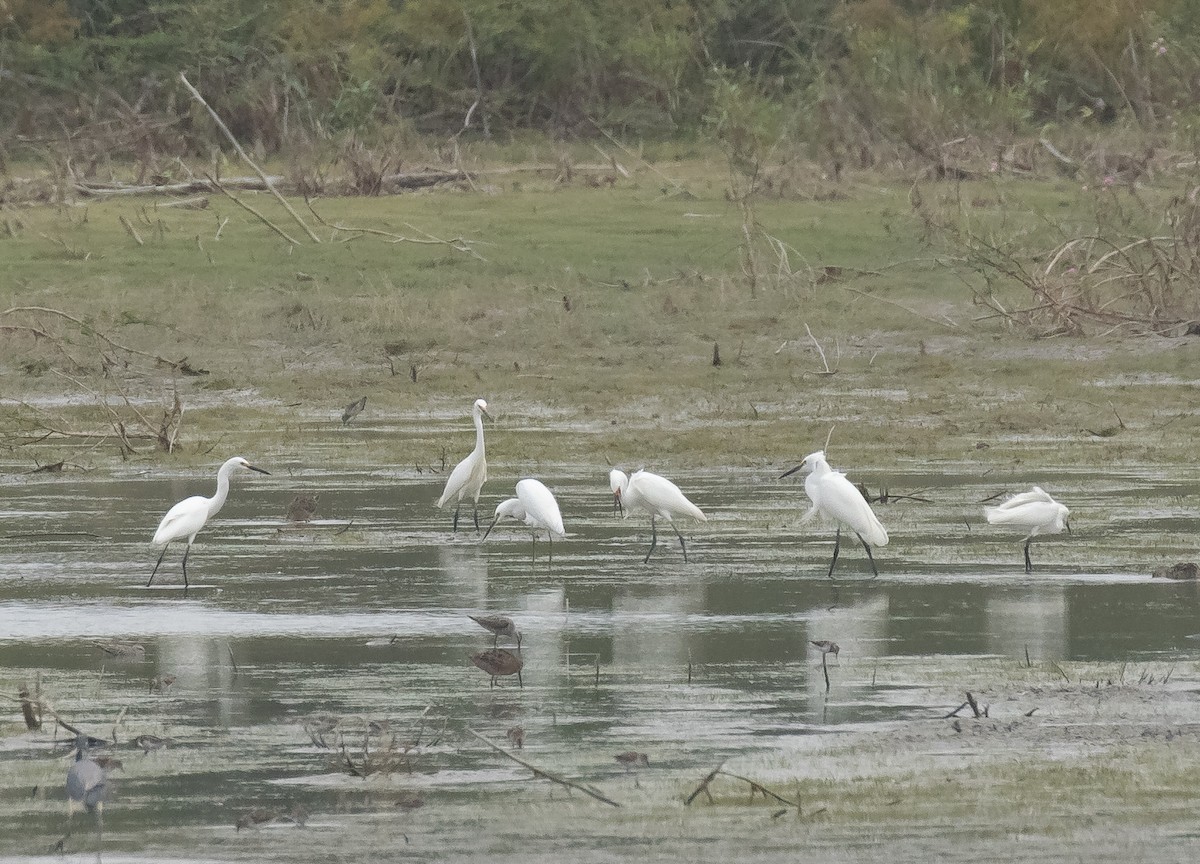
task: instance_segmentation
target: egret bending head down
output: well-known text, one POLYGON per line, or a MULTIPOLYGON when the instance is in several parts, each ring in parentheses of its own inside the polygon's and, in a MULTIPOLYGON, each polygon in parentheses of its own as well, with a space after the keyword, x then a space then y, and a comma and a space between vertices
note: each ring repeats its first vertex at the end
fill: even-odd
POLYGON ((487 478, 487 469, 482 418, 485 415, 492 419, 486 401, 481 398, 474 402, 472 412, 476 433, 476 444, 471 453, 455 466, 448 479, 443 492, 436 505, 440 508, 452 500, 456 503, 452 530, 456 532, 462 498, 470 496, 474 505, 473 515, 476 529, 479 530, 478 503, 482 486, 487 478))
POLYGON ((813 505, 804 517, 804 521, 818 513, 837 524, 834 553, 827 576, 832 577, 840 549, 840 529, 844 525, 853 531, 862 543, 870 561, 874 577, 879 576, 871 552, 871 546, 881 547, 887 545, 889 539, 886 531, 859 490, 847 479, 844 473, 831 469, 822 450, 805 457, 802 463, 781 475, 782 479, 805 468, 810 469, 805 481, 805 490, 813 505))
POLYGON ((177 503, 165 514, 157 529, 152 541, 154 545, 160 545, 164 547, 146 586, 150 586, 171 542, 186 538, 187 546, 182 564, 185 592, 188 588, 186 562, 196 535, 211 517, 215 516, 224 505, 229 491, 230 476, 237 468, 244 468, 263 474, 270 475, 268 471, 253 465, 241 457, 233 457, 226 461, 217 472, 217 491, 212 497, 192 496, 177 503))
POLYGON ((516 485, 516 498, 506 499, 497 506, 492 523, 484 534, 484 541, 500 519, 506 517, 523 522, 533 530, 533 554, 536 558, 536 542, 538 531, 547 530, 550 546, 550 558, 552 562, 552 539, 555 534, 565 538, 565 531, 559 507, 553 493, 541 482, 531 477, 519 481, 516 485))
POLYGON ((1070 526, 1068 521, 1069 509, 1054 499, 1040 487, 1034 486, 1030 491, 1018 494, 995 507, 985 507, 985 515, 989 524, 1010 524, 1029 532, 1024 541, 1025 573, 1032 573, 1030 546, 1032 538, 1040 534, 1056 534, 1066 530, 1070 533, 1070 526))
POLYGON ((615 504, 619 506, 623 516, 627 518, 633 509, 640 509, 651 517, 652 542, 644 560, 647 564, 657 543, 656 520, 660 518, 668 522, 676 533, 682 548, 685 564, 688 560, 685 539, 673 522, 676 518, 686 516, 700 522, 707 522, 707 517, 699 508, 685 497, 677 485, 662 476, 643 470, 638 470, 628 477, 618 469, 610 471, 610 485, 613 490, 615 504))

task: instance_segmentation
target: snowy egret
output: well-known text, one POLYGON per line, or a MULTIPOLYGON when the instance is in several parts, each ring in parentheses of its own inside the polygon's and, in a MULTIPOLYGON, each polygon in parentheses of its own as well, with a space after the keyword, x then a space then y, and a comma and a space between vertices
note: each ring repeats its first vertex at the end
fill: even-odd
POLYGON ((610 474, 610 483, 615 489, 614 494, 621 507, 622 517, 627 517, 632 510, 640 508, 651 516, 652 542, 643 563, 648 563, 657 541, 656 519, 661 518, 670 523, 679 540, 686 564, 688 559, 684 537, 673 522, 676 517, 687 516, 699 522, 706 522, 707 518, 702 511, 685 497, 677 485, 661 476, 644 470, 638 470, 628 477, 615 468, 610 474))
POLYGON ((831 579, 839 555, 841 526, 845 525, 856 534, 864 546, 875 578, 878 574, 870 546, 885 546, 888 542, 888 535, 860 491, 848 480, 843 472, 833 470, 827 462, 823 451, 818 451, 805 457, 802 463, 781 475, 780 480, 807 467, 810 473, 805 477, 805 490, 813 505, 801 521, 806 521, 817 513, 837 523, 834 551, 828 574, 831 579))
POLYGON ((995 507, 985 507, 985 514, 989 524, 1005 524, 1014 525, 1029 532, 1024 541, 1025 573, 1032 573, 1030 546, 1032 538, 1040 534, 1058 534, 1065 529, 1070 532, 1068 508, 1056 501, 1040 487, 1034 486, 1030 491, 1016 495, 995 507))
POLYGON ((88 754, 89 740, 87 735, 79 734, 76 738, 76 757, 67 774, 66 783, 69 817, 79 806, 90 812, 98 813, 98 819, 102 813, 104 799, 107 789, 107 779, 104 771, 88 754))
POLYGON ((565 538, 565 530, 557 502, 550 490, 537 479, 527 478, 519 481, 516 485, 516 498, 507 499, 497 506, 492 523, 484 534, 484 541, 500 519, 506 517, 522 521, 533 530, 533 554, 536 559, 536 541, 538 533, 542 530, 547 531, 550 548, 549 556, 552 562, 552 539, 555 534, 565 538))
POLYGON ((487 473, 482 416, 486 415, 492 419, 485 400, 477 399, 473 406, 472 412, 476 433, 476 446, 469 455, 456 465, 447 481, 443 492, 436 505, 440 508, 453 499, 456 505, 454 514, 453 529, 456 533, 462 499, 467 496, 472 497, 474 504, 474 520, 477 531, 479 530, 478 511, 478 502, 482 486, 487 478, 487 473))
POLYGON ((344 410, 341 418, 343 426, 347 426, 352 419, 362 412, 365 408, 367 397, 364 395, 359 399, 347 405, 344 410))
POLYGON ((520 685, 523 690, 523 682, 521 676, 523 661, 521 657, 505 649, 498 649, 494 648, 471 655, 470 659, 474 665, 491 676, 491 686, 495 686, 497 677, 516 674, 520 685))
POLYGON ((241 457, 233 457, 225 462, 217 473, 217 491, 212 497, 192 496, 177 503, 166 513, 159 525, 152 540, 153 544, 164 547, 147 584, 149 588, 171 542, 186 538, 187 546, 182 564, 185 592, 188 588, 186 562, 193 542, 198 532, 203 528, 207 521, 218 513, 224 504, 229 490, 230 475, 238 468, 243 467, 256 472, 269 475, 268 471, 253 465, 241 457))
POLYGON ((519 650, 522 637, 511 617, 500 615, 493 615, 481 616, 469 615, 470 619, 494 634, 494 648, 500 636, 515 638, 519 650))

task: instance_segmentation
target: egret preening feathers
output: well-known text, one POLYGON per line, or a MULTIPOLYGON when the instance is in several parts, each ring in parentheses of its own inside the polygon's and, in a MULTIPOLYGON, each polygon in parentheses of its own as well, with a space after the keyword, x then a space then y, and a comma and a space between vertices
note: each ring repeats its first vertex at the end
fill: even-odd
POLYGON ((476 444, 471 453, 455 466, 448 479, 443 492, 437 503, 437 507, 441 508, 452 499, 456 504, 453 522, 453 529, 456 533, 462 499, 468 496, 473 499, 475 528, 479 531, 478 502, 482 486, 487 478, 487 473, 482 416, 486 415, 491 419, 485 399, 477 399, 473 406, 472 412, 476 433, 476 444))
POLYGON ((1032 538, 1040 534, 1058 534, 1065 529, 1070 532, 1068 520, 1069 509, 1056 501, 1040 487, 1035 486, 1029 491, 1015 495, 998 506, 984 508, 987 521, 991 524, 1010 524, 1029 532, 1024 541, 1025 573, 1032 573, 1030 546, 1032 538))
POLYGON ((146 586, 150 586, 171 542, 186 538, 187 546, 182 564, 185 594, 188 588, 186 563, 191 546, 197 534, 211 517, 215 516, 225 504, 229 489, 230 476, 237 468, 245 468, 263 474, 270 475, 268 471, 253 465, 241 457, 233 457, 225 462, 217 472, 217 492, 211 497, 193 496, 176 503, 164 516, 157 529, 152 541, 154 545, 160 545, 164 547, 146 586))
POLYGON ((886 531, 859 490, 839 471, 834 471, 827 462, 823 451, 818 451, 805 457, 802 463, 781 475, 780 480, 807 467, 809 472, 805 479, 805 490, 813 505, 804 517, 805 521, 817 512, 837 524, 834 553, 827 576, 831 577, 839 555, 841 526, 845 525, 857 535, 866 550, 875 578, 878 574, 871 551, 871 546, 885 546, 889 539, 886 531))
POLYGON ((652 542, 643 563, 648 563, 657 541, 656 519, 660 518, 670 523, 678 538, 682 549, 685 563, 687 559, 686 545, 683 536, 673 522, 675 518, 686 516, 701 522, 706 522, 707 518, 699 508, 685 497, 677 485, 662 476, 643 470, 638 470, 628 477, 616 468, 610 472, 610 484, 613 489, 615 500, 625 518, 631 511, 639 508, 651 516, 652 542))
POLYGON ((536 542, 538 531, 547 530, 550 546, 550 557, 552 561, 552 539, 555 534, 565 538, 565 529, 557 502, 550 490, 537 479, 527 478, 519 481, 516 485, 516 498, 507 499, 497 506, 492 523, 484 534, 484 541, 500 519, 506 517, 522 521, 533 530, 533 551, 536 556, 536 542))

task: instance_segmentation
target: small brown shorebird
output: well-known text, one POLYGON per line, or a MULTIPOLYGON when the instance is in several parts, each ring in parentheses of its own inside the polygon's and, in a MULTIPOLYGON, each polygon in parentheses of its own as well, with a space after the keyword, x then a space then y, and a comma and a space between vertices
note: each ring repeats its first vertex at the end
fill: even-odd
POLYGON ((521 677, 523 662, 519 656, 505 649, 493 648, 470 656, 472 663, 491 676, 491 686, 495 686, 497 677, 516 674, 520 685, 523 690, 523 681, 521 677))
POLYGON ((315 516, 319 497, 319 493, 298 493, 294 497, 288 507, 287 514, 287 519, 292 522, 308 522, 315 516))
POLYGON ((479 616, 469 615, 470 618, 482 627, 493 633, 494 637, 493 647, 497 646, 499 637, 504 636, 515 639, 519 651, 522 637, 511 617, 500 615, 479 616))
POLYGON ((838 658, 840 650, 839 645, 835 642, 827 640, 810 640, 810 644, 816 647, 822 656, 822 662, 826 663, 827 655, 831 654, 838 658))
POLYGON ((120 759, 110 756, 92 756, 92 760, 106 772, 117 770, 123 770, 123 764, 120 759))
POLYGON ((523 749, 525 737, 525 730, 519 726, 514 726, 507 730, 506 736, 512 745, 517 749, 523 749))
POLYGON ((95 647, 114 659, 136 661, 144 660, 146 652, 144 645, 134 642, 113 641, 93 641, 95 647))
POLYGON ((149 684, 149 692, 165 693, 177 680, 176 676, 172 675, 165 675, 151 680, 149 684))
POLYGON ((625 767, 627 771, 631 771, 635 768, 640 767, 649 767, 649 762, 648 755, 644 753, 635 751, 628 751, 618 754, 614 757, 616 761, 625 767))
POLYGON ((344 410, 341 418, 343 426, 347 426, 350 421, 364 410, 368 398, 364 396, 359 399, 347 405, 344 410))
POLYGON ((144 754, 161 749, 165 748, 169 745, 173 745, 178 742, 171 738, 161 737, 148 734, 144 734, 136 737, 133 741, 133 745, 142 749, 144 754))

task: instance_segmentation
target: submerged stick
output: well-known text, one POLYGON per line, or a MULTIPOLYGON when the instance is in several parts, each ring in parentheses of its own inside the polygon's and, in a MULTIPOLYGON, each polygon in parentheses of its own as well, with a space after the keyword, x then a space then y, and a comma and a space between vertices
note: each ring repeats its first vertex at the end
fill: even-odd
POLYGON ((713 802, 713 798, 708 788, 711 782, 722 770, 725 761, 723 761, 707 775, 685 801, 685 806, 688 806, 703 792, 708 798, 710 802, 713 802))
POLYGON ((505 750, 474 730, 467 728, 469 733, 493 749, 515 762, 532 771, 535 777, 541 777, 568 788, 577 789, 595 799, 614 807, 620 807, 621 805, 589 787, 537 767, 505 750))
POLYGON ((801 804, 797 801, 793 801, 782 796, 765 787, 761 784, 749 778, 719 769, 716 773, 748 783, 751 787, 752 793, 756 791, 762 794, 766 797, 768 796, 782 803, 800 810, 801 804))

